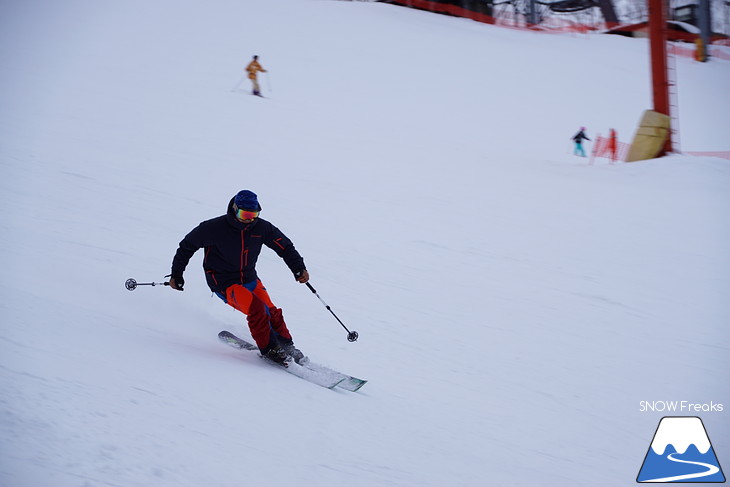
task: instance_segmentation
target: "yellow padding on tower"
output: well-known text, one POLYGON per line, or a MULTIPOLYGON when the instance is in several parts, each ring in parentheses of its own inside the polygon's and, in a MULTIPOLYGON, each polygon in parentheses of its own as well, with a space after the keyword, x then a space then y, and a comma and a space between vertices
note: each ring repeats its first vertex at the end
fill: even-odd
POLYGON ((643 115, 636 133, 633 140, 627 157, 625 162, 631 162, 656 158, 660 153, 667 139, 669 133, 671 120, 669 116, 652 110, 646 110, 643 115))

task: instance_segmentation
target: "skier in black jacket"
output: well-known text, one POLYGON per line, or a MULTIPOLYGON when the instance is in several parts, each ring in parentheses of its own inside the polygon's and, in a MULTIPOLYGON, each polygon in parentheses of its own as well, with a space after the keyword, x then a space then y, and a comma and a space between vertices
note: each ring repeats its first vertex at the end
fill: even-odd
POLYGON ((201 223, 182 240, 173 259, 170 283, 171 288, 182 291, 184 283, 183 274, 192 255, 202 247, 205 251, 203 263, 207 283, 211 290, 225 302, 246 315, 251 334, 263 355, 281 364, 290 357, 299 362, 304 358, 303 353, 294 347, 292 337, 283 318, 282 311, 273 304, 264 286, 258 278, 255 267, 262 245, 271 248, 284 260, 298 282, 307 283, 309 276, 302 258, 290 240, 277 228, 269 222, 258 217, 261 210, 256 194, 248 190, 242 190, 229 202, 226 214, 201 223))
POLYGON ((575 143, 574 155, 579 155, 583 157, 587 157, 586 156, 582 143, 583 140, 592 140, 587 137, 585 133, 586 127, 581 127, 578 133, 577 133, 571 138, 575 143))

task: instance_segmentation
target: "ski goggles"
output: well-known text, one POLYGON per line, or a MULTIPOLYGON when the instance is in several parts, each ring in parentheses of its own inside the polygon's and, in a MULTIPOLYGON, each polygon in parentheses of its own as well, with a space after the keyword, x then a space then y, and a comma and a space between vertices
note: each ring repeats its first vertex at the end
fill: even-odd
POLYGON ((247 210, 238 208, 234 205, 235 214, 237 219, 242 220, 252 220, 258 217, 260 212, 256 211, 247 210))

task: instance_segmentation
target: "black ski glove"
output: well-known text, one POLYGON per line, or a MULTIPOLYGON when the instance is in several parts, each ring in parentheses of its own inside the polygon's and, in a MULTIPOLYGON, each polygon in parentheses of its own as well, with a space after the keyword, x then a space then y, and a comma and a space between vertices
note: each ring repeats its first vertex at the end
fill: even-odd
POLYGON ((171 277, 169 283, 170 287, 175 290, 184 291, 183 287, 184 285, 184 280, 182 276, 165 276, 167 277, 171 277))
POLYGON ((304 283, 308 282, 309 278, 309 274, 307 270, 303 269, 295 273, 294 274, 296 280, 301 283, 304 283))

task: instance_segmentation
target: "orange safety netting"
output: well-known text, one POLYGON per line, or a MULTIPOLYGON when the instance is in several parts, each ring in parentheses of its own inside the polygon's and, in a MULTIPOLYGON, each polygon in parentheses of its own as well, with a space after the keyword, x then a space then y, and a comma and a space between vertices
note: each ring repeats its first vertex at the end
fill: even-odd
POLYGON ((730 160, 730 151, 718 151, 712 152, 686 152, 684 153, 692 156, 709 157, 714 157, 726 159, 730 160))
POLYGON ((604 137, 597 135, 594 142, 590 160, 590 164, 593 164, 595 158, 608 158, 613 163, 620 161, 625 161, 630 147, 630 144, 618 141, 616 137, 604 137))
MULTIPOLYGON (((625 162, 631 144, 621 142, 617 140, 612 141, 611 137, 604 137, 597 134, 593 147, 589 164, 594 164, 595 158, 604 158, 609 159, 612 164, 618 161, 625 162)), ((730 151, 706 151, 702 152, 692 151, 682 152, 684 154, 701 157, 715 157, 730 160, 730 151)))

